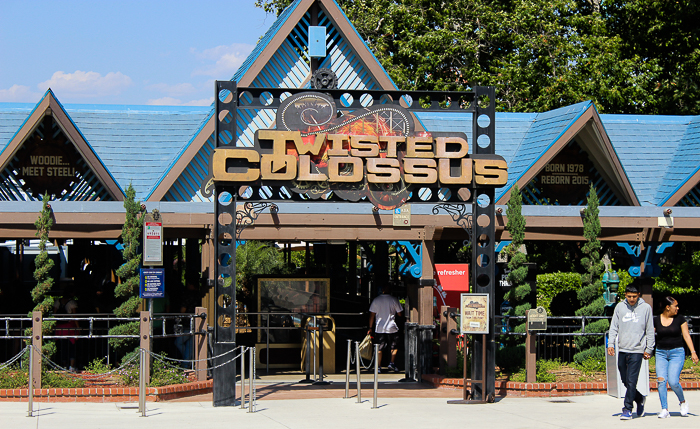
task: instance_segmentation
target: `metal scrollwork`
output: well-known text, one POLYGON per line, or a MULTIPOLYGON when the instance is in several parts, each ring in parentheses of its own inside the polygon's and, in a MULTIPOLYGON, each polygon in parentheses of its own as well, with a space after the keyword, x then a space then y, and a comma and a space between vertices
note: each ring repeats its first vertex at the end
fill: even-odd
POLYGON ((432 212, 435 215, 439 214, 440 210, 443 210, 450 215, 453 221, 468 233, 468 242, 471 242, 472 236, 473 217, 471 213, 467 213, 467 204, 448 204, 444 203, 442 204, 438 204, 433 207, 432 212))
POLYGON ((236 210, 236 239, 240 241, 240 235, 246 227, 254 224, 260 213, 262 213, 265 209, 269 208, 271 213, 275 213, 278 211, 278 207, 275 203, 259 202, 246 202, 243 206, 243 210, 236 210))

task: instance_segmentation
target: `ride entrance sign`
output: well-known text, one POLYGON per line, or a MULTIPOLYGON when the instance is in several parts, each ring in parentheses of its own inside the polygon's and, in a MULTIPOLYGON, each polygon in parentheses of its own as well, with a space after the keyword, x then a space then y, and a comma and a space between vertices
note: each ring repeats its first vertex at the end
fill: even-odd
POLYGON ((536 330, 547 330, 547 311, 542 307, 540 306, 535 309, 528 310, 527 317, 527 329, 531 331, 536 330))
POLYGON ((143 233, 143 266, 163 266, 163 233, 162 218, 157 210, 153 210, 152 214, 147 212, 144 216, 143 233))

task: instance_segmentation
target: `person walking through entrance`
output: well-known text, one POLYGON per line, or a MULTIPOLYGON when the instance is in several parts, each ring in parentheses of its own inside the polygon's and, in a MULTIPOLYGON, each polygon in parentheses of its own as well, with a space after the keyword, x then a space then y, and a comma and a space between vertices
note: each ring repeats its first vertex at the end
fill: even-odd
POLYGON ((390 362, 387 367, 389 371, 400 372, 395 364, 395 361, 398 349, 399 329, 396 323, 396 316, 403 316, 403 308, 398 299, 390 294, 392 288, 388 284, 384 288, 381 295, 377 296, 372 302, 369 309, 370 313, 369 326, 368 334, 371 334, 373 326, 378 338, 379 349, 377 366, 381 368, 383 351, 388 347, 390 350, 390 362))
POLYGON ((654 317, 654 326, 656 333, 656 372, 658 379, 658 391, 662 409, 657 418, 667 418, 671 416, 668 411, 667 390, 668 385, 674 391, 680 403, 680 410, 681 416, 688 416, 689 407, 680 384, 680 375, 685 359, 684 340, 691 352, 691 360, 697 364, 699 360, 689 333, 688 323, 684 317, 679 314, 678 301, 669 295, 662 299, 663 312, 658 316, 654 317))
POLYGON ((632 418, 633 403, 637 404, 637 417, 644 417, 646 398, 636 388, 643 359, 648 360, 651 356, 655 344, 652 311, 651 306, 640 297, 640 279, 636 279, 626 287, 625 299, 616 305, 611 322, 607 351, 609 355, 614 356, 616 339, 619 347, 618 368, 622 383, 626 388, 624 403, 620 419, 627 420, 632 418))

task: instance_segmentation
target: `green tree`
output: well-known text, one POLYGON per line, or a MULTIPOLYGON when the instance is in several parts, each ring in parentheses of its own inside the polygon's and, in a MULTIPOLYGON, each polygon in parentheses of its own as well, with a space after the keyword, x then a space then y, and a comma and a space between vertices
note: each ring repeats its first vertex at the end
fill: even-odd
POLYGON ((633 76, 638 76, 639 93, 644 97, 629 100, 618 113, 697 115, 700 110, 700 32, 698 25, 700 18, 700 3, 696 0, 611 0, 602 3, 606 24, 610 32, 618 35, 620 42, 620 60, 634 62, 633 76))
MULTIPOLYGON (((115 297, 123 300, 113 313, 119 317, 132 317, 136 314, 141 301, 138 295, 140 278, 139 273, 141 258, 139 251, 140 239, 142 234, 143 222, 141 214, 142 211, 140 201, 135 201, 135 191, 130 183, 125 194, 124 206, 126 213, 121 238, 123 248, 122 255, 125 262, 115 271, 121 281, 115 288, 115 297)), ((130 322, 113 327, 109 331, 111 335, 139 335, 139 322, 130 322)), ((110 344, 117 348, 129 345, 133 345, 133 341, 117 338, 110 338, 110 344)))
POLYGON ((248 241, 243 244, 239 245, 236 250, 236 286, 237 292, 243 294, 236 299, 242 300, 251 296, 255 289, 254 276, 260 275, 281 274, 286 274, 288 272, 283 255, 272 243, 256 241, 248 241))
MULTIPOLYGON (((30 293, 35 304, 34 311, 40 311, 44 317, 53 313, 54 303, 54 297, 49 294, 54 284, 54 280, 49 273, 54 266, 54 262, 49 256, 47 249, 47 244, 49 241, 49 233, 53 225, 52 212, 49 202, 51 196, 44 194, 42 200, 42 210, 34 224, 36 228, 36 235, 39 239, 39 253, 35 259, 35 269, 33 276, 37 283, 30 293)), ((42 353, 49 357, 53 356, 56 351, 56 344, 52 341, 44 341, 42 344, 42 353)), ((42 335, 49 335, 53 332, 56 322, 42 321, 42 335)), ((25 331, 25 335, 31 336, 31 327, 25 331)))
POLYGON ((527 261, 527 256, 520 250, 524 245, 524 241, 526 225, 526 221, 522 213, 522 199, 520 191, 516 183, 511 190, 510 198, 507 204, 507 222, 506 229, 509 233, 511 237, 511 242, 504 250, 509 257, 508 266, 509 271, 508 278, 512 288, 505 294, 505 298, 510 302, 513 308, 510 312, 516 316, 523 316, 527 315, 527 311, 532 308, 529 298, 532 292, 531 285, 525 281, 528 272, 528 268, 525 264, 527 261))
MULTIPOLYGON (((578 316, 603 316, 605 302, 603 296, 603 285, 601 277, 605 268, 600 253, 602 245, 598 239, 601 232, 601 228, 599 216, 599 202, 595 188, 591 183, 583 220, 583 235, 586 240, 581 249, 584 255, 581 259, 581 264, 585 271, 581 276, 581 289, 576 294, 582 307, 574 312, 578 316)), ((597 337, 577 337, 576 344, 582 352, 591 347, 596 346, 601 349, 598 354, 602 353, 602 345, 598 344, 601 340, 597 337)), ((605 332, 609 327, 608 319, 602 319, 589 324, 585 332, 605 332)))
MULTIPOLYGON (((497 89, 497 109, 504 111, 530 112, 548 110, 586 100, 593 100, 601 111, 619 112, 641 103, 648 103, 651 96, 642 86, 652 68, 640 55, 621 55, 624 47, 621 37, 613 31, 600 7, 588 0, 453 0, 445 3, 432 0, 337 0, 366 43, 400 89, 462 91, 476 85, 494 85, 497 89)), ((256 4, 269 12, 279 14, 292 0, 256 0, 256 4)))

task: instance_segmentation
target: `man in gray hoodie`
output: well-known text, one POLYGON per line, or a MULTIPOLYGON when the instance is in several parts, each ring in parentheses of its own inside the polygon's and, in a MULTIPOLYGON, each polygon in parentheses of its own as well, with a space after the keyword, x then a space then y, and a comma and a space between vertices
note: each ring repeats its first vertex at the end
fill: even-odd
POLYGON ((625 300, 617 304, 611 322, 607 351, 609 355, 614 356, 616 339, 619 347, 618 366, 622 383, 627 388, 624 400, 624 407, 620 418, 624 420, 632 418, 633 403, 637 403, 637 417, 644 417, 644 407, 646 398, 636 388, 642 361, 650 358, 655 344, 652 309, 640 296, 641 279, 636 279, 626 287, 625 300))

